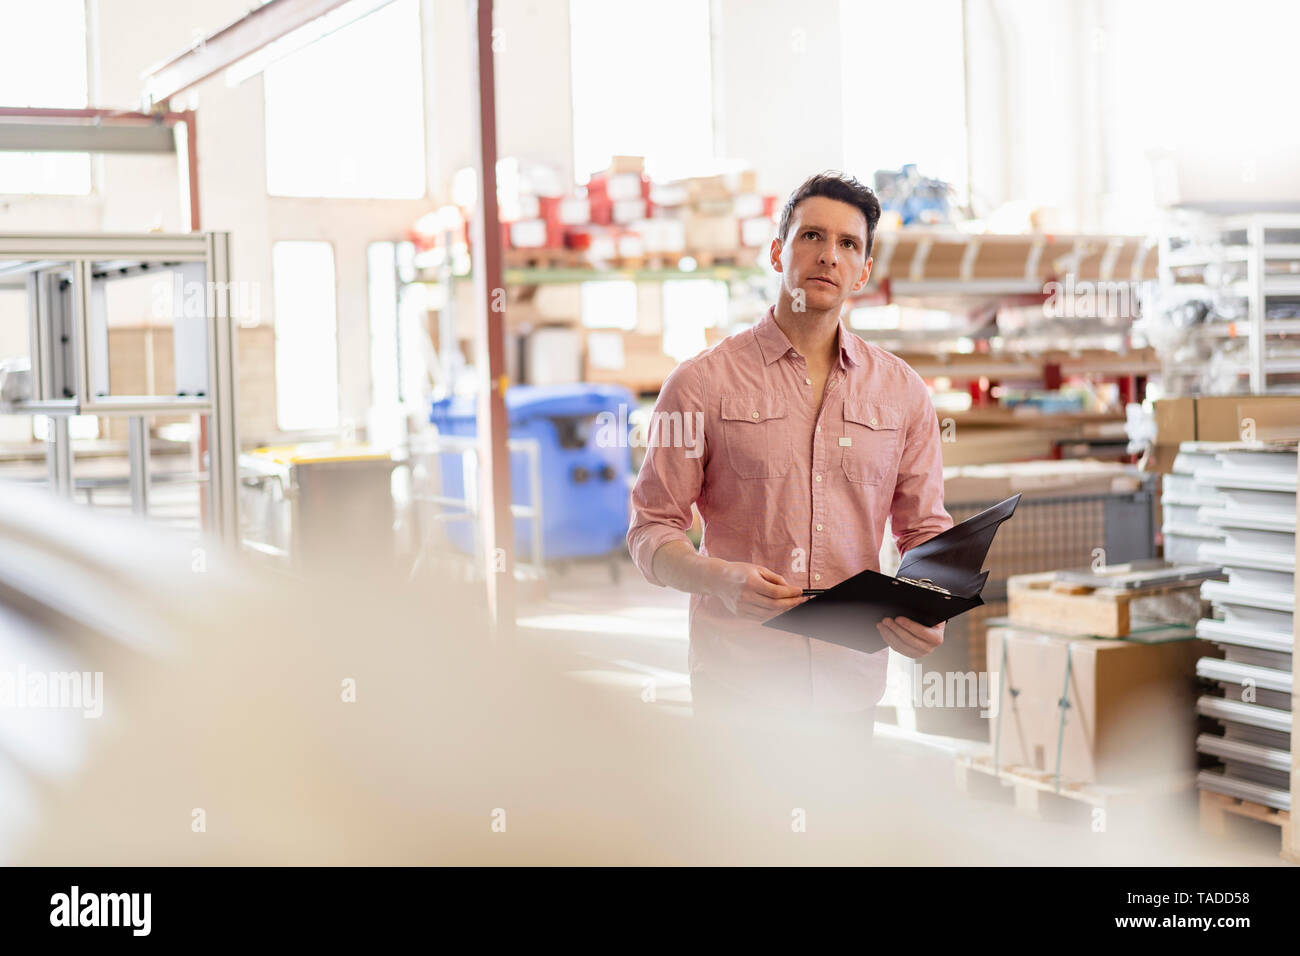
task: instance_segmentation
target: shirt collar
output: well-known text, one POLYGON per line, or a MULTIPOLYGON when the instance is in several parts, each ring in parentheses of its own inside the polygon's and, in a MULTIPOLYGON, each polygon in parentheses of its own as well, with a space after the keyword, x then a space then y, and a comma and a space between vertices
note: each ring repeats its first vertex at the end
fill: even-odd
MULTIPOLYGON (((768 311, 756 325, 754 331, 765 364, 770 365, 778 359, 794 350, 789 340, 775 320, 775 307, 771 306, 768 311)), ((842 321, 837 324, 837 338, 841 367, 850 367, 859 365, 861 360, 856 350, 866 343, 846 330, 842 321)))

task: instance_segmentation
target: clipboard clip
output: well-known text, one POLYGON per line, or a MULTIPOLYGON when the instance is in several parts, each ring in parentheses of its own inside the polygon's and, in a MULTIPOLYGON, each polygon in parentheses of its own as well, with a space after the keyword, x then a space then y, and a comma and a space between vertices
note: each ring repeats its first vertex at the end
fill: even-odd
POLYGON ((924 578, 916 579, 899 576, 894 579, 938 592, 945 595, 951 596, 952 592, 936 584, 930 578, 924 578))

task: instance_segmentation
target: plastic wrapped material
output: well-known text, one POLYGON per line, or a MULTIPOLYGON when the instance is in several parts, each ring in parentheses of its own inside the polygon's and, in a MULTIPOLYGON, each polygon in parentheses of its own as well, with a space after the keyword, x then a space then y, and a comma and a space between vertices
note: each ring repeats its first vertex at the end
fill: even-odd
POLYGON ((0 408, 13 403, 28 400, 31 396, 31 363, 28 357, 17 357, 0 361, 0 408))

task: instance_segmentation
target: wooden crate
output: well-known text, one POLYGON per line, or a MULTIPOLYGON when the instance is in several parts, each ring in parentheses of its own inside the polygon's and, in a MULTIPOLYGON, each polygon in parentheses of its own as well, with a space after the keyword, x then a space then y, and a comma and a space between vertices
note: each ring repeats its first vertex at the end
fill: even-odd
POLYGON ((1146 614, 1165 623, 1191 625, 1200 617, 1201 609, 1199 594, 1200 582, 1184 582, 1149 588, 1124 590, 1055 581, 1055 571, 1037 574, 1013 576, 1008 581, 1008 613, 1012 624, 1019 627, 1038 628, 1058 634, 1117 638, 1130 636, 1136 619, 1146 614))

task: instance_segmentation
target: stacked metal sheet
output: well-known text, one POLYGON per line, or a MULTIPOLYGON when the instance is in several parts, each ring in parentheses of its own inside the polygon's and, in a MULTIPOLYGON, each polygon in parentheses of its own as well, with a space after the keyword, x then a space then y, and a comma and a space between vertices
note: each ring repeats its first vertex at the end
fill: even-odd
POLYGON ((1223 770, 1202 770, 1198 776, 1198 787, 1289 811, 1291 803, 1290 786, 1297 517, 1297 454, 1295 445, 1186 443, 1179 451, 1195 457, 1194 482, 1211 499, 1197 510, 1198 521, 1218 536, 1199 545, 1199 559, 1224 566, 1228 581, 1207 581, 1202 587, 1202 597, 1213 604, 1215 616, 1198 622, 1197 636, 1219 645, 1225 657, 1200 659, 1197 675, 1218 686, 1219 693, 1200 697, 1198 712, 1219 722, 1223 735, 1201 734, 1197 750, 1220 760, 1223 770))
POLYGON ((1216 464, 1214 452, 1207 447, 1202 450, 1209 443, 1186 442, 1181 445, 1172 467, 1172 473, 1163 476, 1161 497, 1163 514, 1162 531, 1165 559, 1172 562, 1198 562, 1201 544, 1222 542, 1223 534, 1218 528, 1201 522, 1198 517, 1199 508, 1217 506, 1221 502, 1214 489, 1198 484, 1195 477, 1196 468, 1216 464))

